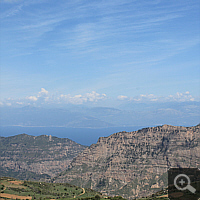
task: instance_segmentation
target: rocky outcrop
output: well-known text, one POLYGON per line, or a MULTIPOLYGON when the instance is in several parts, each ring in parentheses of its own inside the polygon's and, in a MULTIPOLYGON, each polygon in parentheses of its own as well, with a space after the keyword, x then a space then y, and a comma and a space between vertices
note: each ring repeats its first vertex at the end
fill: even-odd
POLYGON ((101 137, 96 144, 94 144, 87 148, 72 161, 69 168, 53 179, 54 182, 67 182, 78 185, 82 187, 88 187, 108 195, 121 195, 126 198, 131 198, 147 196, 167 186, 167 169, 170 167, 200 167, 200 126, 187 127, 164 125, 162 126, 147 128, 132 132, 122 132, 116 133, 108 137, 101 137))
POLYGON ((10 176, 18 178, 27 179, 33 179, 37 176, 36 180, 43 178, 52 178, 57 174, 65 170, 72 160, 76 156, 85 149, 85 147, 69 139, 65 138, 60 138, 44 135, 36 137, 24 134, 14 136, 10 137, 0 137, 0 176, 10 176))

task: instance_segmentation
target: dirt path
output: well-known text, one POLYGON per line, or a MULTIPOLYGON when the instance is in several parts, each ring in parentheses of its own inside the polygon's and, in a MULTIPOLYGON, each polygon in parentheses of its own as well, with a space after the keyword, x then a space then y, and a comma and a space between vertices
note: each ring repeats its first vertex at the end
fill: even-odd
MULTIPOLYGON (((85 194, 85 189, 84 188, 80 188, 84 191, 82 193, 77 196, 81 196, 81 195, 85 194)), ((73 197, 76 198, 76 196, 73 197)))
POLYGON ((1 193, 0 192, 0 197, 8 198, 13 199, 27 199, 31 200, 32 198, 33 197, 27 196, 20 196, 11 194, 1 193))
POLYGON ((165 197, 168 197, 168 194, 164 195, 158 197, 160 198, 165 197))
POLYGON ((83 192, 79 195, 77 196, 80 196, 84 194, 85 194, 85 190, 86 189, 82 188, 83 192))

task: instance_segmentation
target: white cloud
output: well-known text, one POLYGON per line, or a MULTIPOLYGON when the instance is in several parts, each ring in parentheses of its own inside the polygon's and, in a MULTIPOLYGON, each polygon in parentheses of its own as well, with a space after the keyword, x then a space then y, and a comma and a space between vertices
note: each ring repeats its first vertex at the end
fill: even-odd
POLYGON ((45 89, 43 88, 42 87, 40 92, 38 92, 37 96, 30 96, 26 98, 32 101, 41 101, 39 102, 44 101, 46 102, 51 98, 47 95, 49 95, 49 92, 45 89))
POLYGON ((26 97, 26 99, 33 101, 37 101, 39 99, 35 96, 28 96, 30 97, 26 97))
POLYGON ((155 99, 151 99, 151 101, 155 101, 154 102, 159 100, 157 99, 159 98, 153 98, 155 99))
POLYGON ((146 102, 150 101, 153 102, 158 101, 162 102, 173 101, 183 102, 188 101, 195 101, 196 99, 191 95, 189 91, 187 91, 183 93, 178 92, 174 95, 164 96, 157 96, 153 94, 142 94, 136 97, 129 98, 132 100, 139 102, 143 102, 147 101, 146 102))
MULTIPOLYGON (((51 94, 46 89, 42 88, 41 88, 40 92, 39 92, 35 95, 28 96, 24 98, 15 99, 9 98, 8 98, 4 101, 0 102, 0 106, 6 105, 9 106, 19 106, 32 105, 36 106, 47 105, 56 105, 61 104, 59 105, 71 104, 78 105, 82 104, 89 103, 95 104, 101 101, 105 103, 108 102, 104 100, 108 100, 110 99, 106 94, 102 93, 102 94, 98 93, 95 91, 93 91, 89 93, 72 95, 70 94, 63 94, 59 95, 51 94)), ((180 91, 173 95, 163 96, 159 96, 152 94, 142 94, 138 96, 132 97, 127 96, 123 95, 119 95, 116 99, 113 99, 113 103, 118 100, 126 101, 141 102, 148 102, 146 103, 155 102, 183 102, 194 101, 198 101, 200 100, 196 97, 192 96, 189 91, 188 91, 180 93, 180 91)))
POLYGON ((46 97, 44 97, 44 99, 46 102, 50 100, 50 97, 48 96, 46 97))
POLYGON ((128 99, 128 97, 123 95, 120 95, 116 98, 120 100, 124 100, 128 99))
POLYGON ((21 105, 25 104, 22 102, 16 102, 16 104, 21 105))
POLYGON ((94 91, 90 92, 92 93, 86 93, 85 97, 86 97, 88 101, 93 101, 91 102, 95 101, 95 102, 101 99, 104 99, 106 96, 106 94, 101 94, 97 93, 94 91))
POLYGON ((97 93, 94 91, 90 92, 92 93, 87 93, 84 95, 79 94, 74 96, 72 96, 69 94, 67 95, 61 94, 59 98, 57 98, 61 101, 64 101, 66 103, 79 104, 83 104, 85 102, 98 102, 96 101, 104 99, 106 98, 106 94, 101 94, 97 93))
POLYGON ((143 94, 139 95, 139 97, 130 98, 133 100, 138 102, 141 101, 158 101, 158 98, 160 97, 158 97, 153 94, 148 94, 144 95, 146 94, 143 94))
POLYGON ((190 101, 195 101, 195 98, 191 95, 189 91, 187 91, 183 93, 178 92, 174 95, 170 95, 165 99, 172 101, 177 101, 181 102, 190 101))
POLYGON ((45 96, 48 95, 49 92, 45 89, 43 88, 40 89, 42 90, 38 93, 38 97, 44 96, 45 94, 45 96))
POLYGON ((58 99, 65 99, 70 98, 70 95, 67 95, 61 94, 59 98, 58 96, 58 99))

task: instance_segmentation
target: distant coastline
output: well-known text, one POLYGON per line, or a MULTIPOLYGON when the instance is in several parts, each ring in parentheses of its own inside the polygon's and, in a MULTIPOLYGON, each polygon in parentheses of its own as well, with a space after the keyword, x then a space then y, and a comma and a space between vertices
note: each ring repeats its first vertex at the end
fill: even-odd
POLYGON ((74 141, 83 145, 87 145, 88 146, 94 143, 96 143, 99 137, 106 137, 114 133, 122 131, 126 131, 128 132, 137 130, 141 128, 146 128, 143 126, 133 126, 129 127, 125 126, 115 127, 95 128, 88 127, 86 128, 65 127, 59 126, 51 126, 53 127, 45 126, 27 126, 14 125, 10 126, 0 126, 0 135, 1 137, 5 137, 12 136, 25 133, 29 135, 37 136, 42 135, 50 135, 62 138, 68 138, 74 141))

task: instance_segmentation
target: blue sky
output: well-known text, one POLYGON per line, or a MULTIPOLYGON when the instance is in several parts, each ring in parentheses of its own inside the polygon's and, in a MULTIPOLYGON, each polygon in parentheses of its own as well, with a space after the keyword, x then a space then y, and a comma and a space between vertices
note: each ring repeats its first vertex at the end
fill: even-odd
POLYGON ((42 104, 83 104, 89 102, 94 102, 103 105, 112 105, 114 101, 175 101, 199 101, 200 91, 200 21, 200 5, 198 0, 120 0, 58 0, 0 0, 0 7, 0 33, 1 99, 0 104, 9 106, 13 105, 42 104))

